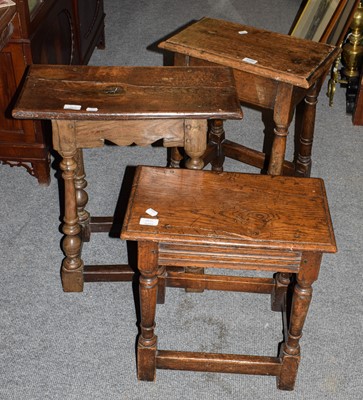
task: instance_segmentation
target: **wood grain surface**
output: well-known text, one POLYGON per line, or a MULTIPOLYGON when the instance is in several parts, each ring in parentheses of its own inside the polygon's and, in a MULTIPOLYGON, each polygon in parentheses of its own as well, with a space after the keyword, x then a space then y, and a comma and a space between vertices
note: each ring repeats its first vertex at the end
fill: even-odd
POLYGON ((303 179, 291 177, 269 176, 207 171, 194 171, 144 167, 139 167, 136 176, 122 235, 123 239, 167 242, 195 242, 209 244, 228 245, 232 244, 244 246, 251 244, 266 248, 314 251, 334 252, 336 247, 322 180, 310 178, 303 179), (145 211, 150 207, 158 211, 158 226, 148 226, 140 225, 140 217, 147 217, 145 211))
POLYGON ((282 34, 212 18, 203 18, 160 44, 161 48, 197 58, 201 58, 222 65, 226 65, 236 69, 279 80, 299 87, 308 88, 315 79, 319 70, 324 69, 324 64, 329 64, 336 58, 340 51, 338 47, 306 40, 282 34))
POLYGON ((13 112, 13 116, 17 118, 46 119, 66 119, 99 120, 163 118, 217 118, 240 119, 242 115, 235 88, 233 73, 229 68, 219 66, 211 68, 199 67, 107 67, 85 66, 55 66, 33 65, 30 69, 20 98, 13 112), (64 104, 80 105, 82 110, 63 110, 64 104), (88 106, 98 111, 87 112, 88 106))

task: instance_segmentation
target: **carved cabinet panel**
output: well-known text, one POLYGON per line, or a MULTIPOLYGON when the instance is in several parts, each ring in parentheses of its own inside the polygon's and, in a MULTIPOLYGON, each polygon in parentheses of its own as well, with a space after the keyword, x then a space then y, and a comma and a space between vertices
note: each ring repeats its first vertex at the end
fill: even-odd
POLYGON ((70 64, 79 63, 79 55, 76 49, 77 47, 75 39, 76 22, 72 7, 73 7, 72 0, 65 0, 56 2, 49 12, 46 19, 37 27, 32 36, 31 43, 32 63, 53 64, 70 64))
POLYGON ((80 47, 79 51, 82 61, 89 59, 93 51, 95 44, 100 48, 104 48, 104 39, 103 20, 104 16, 103 9, 103 0, 79 0, 74 3, 76 7, 75 12, 78 21, 79 31, 79 43, 80 47))
POLYGON ((0 163, 27 167, 27 171, 37 178, 40 184, 48 185, 50 178, 49 153, 49 144, 50 132, 46 133, 46 126, 36 122, 24 120, 15 120, 11 118, 11 110, 14 103, 27 66, 32 63, 53 64, 87 64, 96 45, 102 47, 104 43, 104 16, 102 0, 16 0, 17 11, 13 21, 13 33, 10 39, 0 52, 0 163))

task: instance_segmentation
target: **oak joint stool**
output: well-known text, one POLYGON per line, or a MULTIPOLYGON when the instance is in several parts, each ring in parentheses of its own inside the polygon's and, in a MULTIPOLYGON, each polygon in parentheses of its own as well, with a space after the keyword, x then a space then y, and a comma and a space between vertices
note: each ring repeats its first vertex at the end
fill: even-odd
POLYGON ((233 68, 239 98, 242 104, 255 106, 259 108, 273 110, 274 134, 270 158, 265 153, 244 146, 226 139, 220 121, 216 128, 217 132, 210 139, 205 158, 205 162, 211 162, 214 170, 221 171, 225 156, 262 169, 268 164, 268 173, 274 175, 287 175, 310 176, 311 158, 317 99, 324 79, 340 51, 337 47, 264 30, 253 27, 205 17, 185 28, 176 34, 159 44, 160 48, 174 52, 174 65, 223 65, 233 68), (298 133, 299 141, 296 149, 294 162, 285 160, 285 152, 288 133, 295 108, 301 102, 303 106, 302 123, 298 133))
POLYGON ((294 388, 300 356, 299 342, 312 295, 312 284, 318 277, 322 253, 337 252, 323 181, 319 179, 204 171, 150 167, 138 167, 136 174, 120 238, 138 242, 138 262, 141 318, 137 352, 138 379, 150 381, 155 380, 156 368, 169 369, 266 375, 276 376, 279 389, 290 390, 294 388), (156 304, 165 302, 165 287, 172 287, 258 293, 271 295, 272 310, 285 312, 291 309, 289 318, 285 317, 284 342, 278 357, 164 350, 158 349, 155 328, 156 304), (276 278, 245 277, 208 274, 191 274, 180 269, 188 267, 214 268, 230 270, 249 270, 277 272, 276 278), (145 221, 145 212, 151 208, 159 213, 145 221), (179 267, 173 271, 165 268, 170 266, 179 267), (289 285, 293 285, 292 299, 290 295, 289 285), (289 274, 293 274, 296 279, 290 281, 289 274))
POLYGON ((91 217, 86 208, 88 200, 82 150, 86 148, 103 147, 106 140, 120 146, 135 144, 145 146, 162 139, 164 147, 182 146, 189 157, 186 166, 191 169, 201 169, 204 165, 202 158, 207 146, 207 119, 242 119, 242 113, 238 99, 233 74, 229 68, 219 66, 214 68, 196 67, 117 67, 33 65, 29 70, 19 98, 13 112, 14 118, 52 120, 53 147, 63 157, 60 166, 65 187, 65 210, 63 232, 65 236, 62 245, 65 255, 62 265, 62 281, 64 290, 70 292, 81 292, 85 281, 127 281, 133 278, 133 270, 127 265, 110 266, 106 265, 85 266, 81 257, 82 244, 90 240, 91 232, 109 232, 113 222, 113 217, 91 217))

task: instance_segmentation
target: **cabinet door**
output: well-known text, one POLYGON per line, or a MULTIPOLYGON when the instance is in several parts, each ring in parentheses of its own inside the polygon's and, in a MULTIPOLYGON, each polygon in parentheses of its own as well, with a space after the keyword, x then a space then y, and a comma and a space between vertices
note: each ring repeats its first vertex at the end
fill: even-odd
POLYGON ((78 49, 75 38, 76 26, 76 22, 73 10, 72 0, 57 0, 42 21, 33 32, 30 39, 31 43, 32 59, 33 63, 52 64, 78 64, 80 59, 78 49))
POLYGON ((74 0, 75 14, 76 14, 79 30, 79 40, 81 61, 83 64, 87 64, 96 45, 102 47, 104 44, 104 15, 103 0, 74 0))
POLYGON ((9 43, 0 54, 0 135, 0 147, 2 142, 21 143, 30 143, 36 141, 33 121, 26 121, 16 120, 11 117, 11 111, 17 89, 21 81, 27 64, 23 46, 16 43, 9 43))

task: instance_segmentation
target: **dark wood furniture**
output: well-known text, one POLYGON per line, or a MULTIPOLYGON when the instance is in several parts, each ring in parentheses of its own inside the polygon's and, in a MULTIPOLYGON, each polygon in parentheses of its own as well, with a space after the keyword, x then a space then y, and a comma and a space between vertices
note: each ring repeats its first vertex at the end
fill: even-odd
POLYGON ((138 241, 138 268, 140 272, 140 286, 141 334, 137 340, 138 379, 151 381, 155 379, 156 368, 199 371, 270 375, 277 376, 278 388, 291 391, 294 387, 300 356, 299 340, 312 296, 312 284, 318 277, 322 253, 337 251, 323 183, 320 179, 229 173, 148 167, 138 167, 121 236, 123 240, 138 241), (154 331, 155 325, 156 303, 165 303, 165 286, 271 294, 272 311, 284 311, 286 324, 284 338, 278 357, 161 350, 157 348, 157 337, 154 331), (280 272, 276 279, 222 275, 193 274, 166 270, 168 266, 214 268, 232 270, 250 270, 280 272), (153 219, 156 223, 147 225, 141 224, 141 218, 147 217, 145 211, 150 207, 159 213, 153 219), (287 290, 290 281, 287 274, 293 274, 297 283, 292 280, 293 292, 291 303, 287 290))
POLYGON ((360 78, 359 83, 358 92, 356 100, 354 112, 353 117, 353 124, 356 125, 363 125, 363 66, 362 66, 360 78))
MULTIPOLYGON (((133 144, 144 146, 162 139, 164 147, 179 146, 183 147, 190 158, 186 164, 187 168, 198 169, 203 167, 202 157, 207 145, 207 119, 241 119, 242 115, 231 69, 223 67, 206 68, 166 67, 93 67, 87 66, 67 67, 35 65, 31 67, 19 100, 12 114, 17 118, 52 120, 53 136, 53 146, 63 158, 60 167, 63 172, 65 188, 65 211, 63 231, 65 235, 63 247, 66 256, 62 266, 62 282, 65 291, 82 291, 86 273, 81 256, 82 243, 89 240, 90 231, 109 231, 112 223, 112 218, 104 219, 90 219, 90 215, 85 209, 87 202, 86 184, 81 148, 103 147, 105 139, 121 146, 133 144), (81 106, 79 110, 64 109, 64 104, 81 106)), ((127 266, 112 269, 100 267, 88 270, 91 280, 131 280, 133 271, 127 266)))
POLYGON ((223 128, 220 123, 210 141, 209 152, 206 156, 206 160, 215 159, 215 154, 219 154, 219 162, 213 166, 215 170, 222 170, 224 156, 229 157, 262 169, 268 167, 268 173, 275 175, 285 174, 290 175, 309 176, 311 167, 311 154, 313 138, 317 98, 323 81, 340 50, 334 46, 305 40, 252 27, 210 18, 203 18, 159 44, 160 48, 175 52, 175 65, 206 65, 217 64, 233 67, 239 97, 242 104, 252 105, 265 109, 273 110, 274 135, 270 157, 263 152, 248 148, 225 139, 223 128), (296 158, 294 163, 285 160, 286 139, 295 107, 305 99, 298 145, 296 149, 296 158))
POLYGON ((47 185, 50 179, 49 156, 49 140, 47 140, 46 128, 38 121, 18 121, 11 118, 11 110, 18 88, 22 81, 25 69, 29 64, 36 63, 65 64, 86 64, 90 57, 95 46, 103 47, 104 43, 104 23, 103 0, 50 0, 40 1, 38 6, 30 13, 27 1, 17 0, 15 17, 13 21, 14 31, 10 40, 0 53, 0 85, 3 89, 0 98, 0 162, 7 164, 25 167, 29 173, 35 176, 41 184, 47 185))
POLYGON ((11 22, 14 17, 16 11, 16 7, 14 6, 10 6, 6 7, 0 8, 0 50, 6 45, 13 31, 13 25, 11 22))

